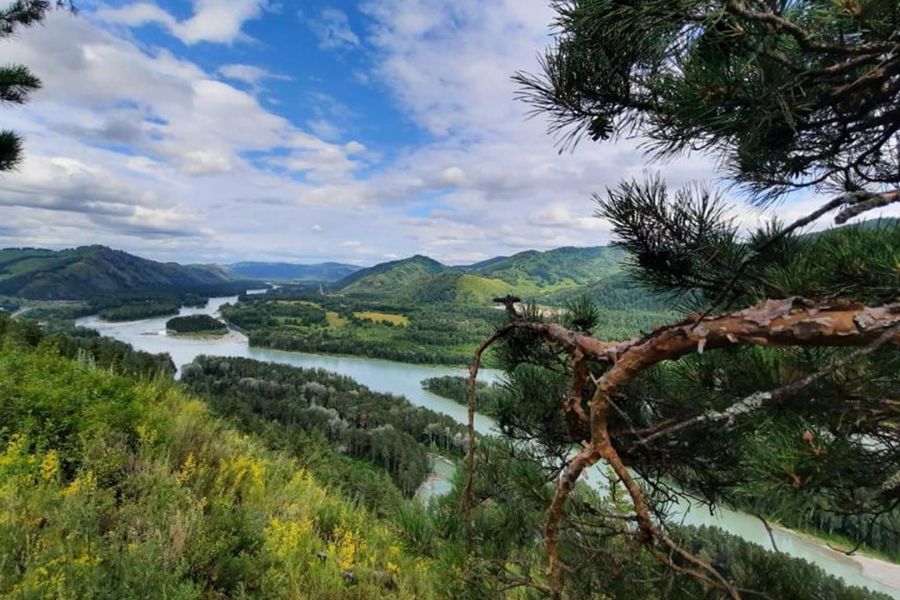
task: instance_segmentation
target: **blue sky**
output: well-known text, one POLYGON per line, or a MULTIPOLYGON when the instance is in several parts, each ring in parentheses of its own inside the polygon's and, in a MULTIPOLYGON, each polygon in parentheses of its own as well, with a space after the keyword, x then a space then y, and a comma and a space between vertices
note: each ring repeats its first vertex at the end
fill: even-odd
MULTIPOLYGON (((100 242, 153 258, 191 262, 227 262, 239 260, 346 261, 365 265, 422 252, 448 263, 465 263, 532 248, 607 244, 609 226, 593 216, 591 194, 626 177, 640 177, 648 167, 635 139, 606 145, 586 144, 560 156, 541 119, 525 119, 528 107, 514 101, 513 71, 537 69, 537 55, 548 43, 552 13, 547 0, 393 0, 388 2, 240 0, 142 1, 80 1, 78 16, 56 12, 43 24, 2 43, 3 60, 29 65, 45 84, 26 107, 3 107, 4 124, 25 134, 27 157, 18 172, 0 177, 0 245, 61 247, 100 242)), ((672 185, 714 180, 714 162, 706 156, 692 156, 655 166, 672 185)), ((815 198, 780 208, 783 218, 803 212, 815 198)), ((759 216, 739 206, 735 214, 750 222, 759 216)))

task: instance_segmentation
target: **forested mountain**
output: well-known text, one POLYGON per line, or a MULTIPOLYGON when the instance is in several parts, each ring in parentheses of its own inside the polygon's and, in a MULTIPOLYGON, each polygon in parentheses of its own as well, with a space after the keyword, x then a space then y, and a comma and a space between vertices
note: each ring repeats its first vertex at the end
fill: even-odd
POLYGON ((562 289, 570 289, 583 285, 593 283, 620 271, 625 252, 614 245, 584 248, 566 247, 542 252, 534 250, 525 251, 506 258, 494 259, 466 267, 458 268, 463 272, 475 274, 488 278, 501 280, 513 286, 519 294, 562 289))
POLYGON ((223 266, 225 271, 235 277, 272 281, 310 281, 333 282, 338 281, 360 270, 361 267, 344 263, 330 262, 309 265, 280 262, 240 262, 223 266))
POLYGON ((334 287, 340 293, 390 296, 391 300, 414 302, 456 302, 485 305, 494 297, 511 294, 560 304, 583 293, 593 294, 593 287, 613 277, 618 277, 616 286, 622 283, 621 274, 625 251, 613 246, 585 248, 565 247, 547 251, 530 250, 506 257, 497 257, 470 265, 448 267, 432 259, 419 255, 404 260, 387 262, 357 272, 337 282, 334 287))
POLYGON ((339 281, 335 285, 336 289, 347 292, 365 293, 376 292, 398 291, 407 286, 422 283, 435 274, 445 271, 448 267, 428 257, 420 255, 416 255, 410 258, 382 263, 366 269, 362 269, 339 281))
POLYGON ((0 294, 39 300, 88 300, 104 294, 151 290, 156 293, 166 290, 173 290, 211 293, 233 285, 235 280, 216 266, 187 266, 174 263, 162 263, 142 258, 103 246, 87 246, 59 251, 29 248, 13 248, 0 250, 0 294))

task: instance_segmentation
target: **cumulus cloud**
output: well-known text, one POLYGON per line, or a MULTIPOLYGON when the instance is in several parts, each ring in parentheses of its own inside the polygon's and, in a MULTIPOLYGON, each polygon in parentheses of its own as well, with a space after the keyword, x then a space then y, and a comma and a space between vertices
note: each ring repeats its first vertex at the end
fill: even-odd
POLYGON ((266 0, 193 0, 192 4, 193 12, 192 16, 184 20, 180 21, 157 5, 145 2, 132 3, 118 8, 109 8, 98 11, 98 17, 107 21, 131 27, 137 27, 150 24, 159 25, 187 45, 205 42, 230 44, 247 37, 241 32, 245 22, 260 17, 267 5, 266 0))
POLYGON ((333 50, 352 48, 360 45, 360 39, 352 28, 347 14, 339 9, 329 7, 322 10, 317 17, 307 19, 308 25, 319 41, 319 48, 333 50))
POLYGON ((3 235, 0 243, 68 244, 81 240, 114 244, 155 255, 181 248, 183 260, 220 259, 223 246, 237 253, 265 248, 266 231, 273 233, 266 217, 283 226, 282 241, 270 236, 268 246, 292 243, 289 228, 312 186, 296 180, 294 173, 314 178, 324 186, 330 177, 349 177, 366 153, 361 143, 328 143, 262 107, 253 95, 219 80, 195 64, 158 49, 146 49, 95 26, 89 19, 53 14, 43 27, 27 30, 13 43, 3 43, 4 59, 29 64, 46 83, 29 104, 4 113, 10 117, 9 125, 26 135, 26 159, 20 170, 0 178, 0 205, 5 215, 16 214, 18 235, 3 235), (302 164, 282 166, 280 175, 264 164, 267 160, 278 156, 302 159, 302 164), (270 208, 246 219, 247 207, 253 203, 270 208), (243 230, 246 222, 255 223, 252 237, 243 230), (164 247, 149 240, 169 237, 164 247), (66 242, 53 242, 51 231, 66 242))
MULTIPOLYGON (((258 92, 268 79, 283 78, 241 51, 220 67, 203 67, 185 57, 187 48, 174 52, 137 43, 124 28, 155 22, 186 43, 239 41, 244 23, 263 14, 264 2, 195 0, 192 16, 181 21, 147 1, 100 13, 104 20, 53 14, 44 27, 26 30, 12 43, 0 42, 6 60, 30 65, 46 84, 27 106, 4 110, 5 125, 25 134, 27 157, 20 171, 0 178, 0 206, 5 218, 0 245, 59 245, 102 242, 158 258, 208 262, 244 259, 345 260, 363 264, 422 252, 448 263, 464 263, 531 248, 601 244, 609 241, 608 224, 594 217, 591 196, 623 178, 642 177, 647 165, 636 139, 603 145, 585 143, 572 154, 559 155, 540 118, 525 120, 528 107, 514 101, 513 71, 537 69, 536 55, 547 42, 552 13, 545 0, 399 0, 364 4, 365 27, 354 32, 346 14, 329 8, 307 21, 326 50, 366 46, 364 77, 371 93, 389 93, 391 102, 418 131, 413 141, 384 148, 347 137, 357 125, 390 129, 396 122, 368 122, 368 97, 335 99, 315 83, 297 94, 308 107, 296 123, 259 102, 258 92)), ((716 177, 713 159, 693 155, 659 166, 672 186, 716 177)), ((809 197, 780 209, 785 219, 817 201, 809 197)), ((737 214, 749 224, 761 215, 741 207, 737 214)))

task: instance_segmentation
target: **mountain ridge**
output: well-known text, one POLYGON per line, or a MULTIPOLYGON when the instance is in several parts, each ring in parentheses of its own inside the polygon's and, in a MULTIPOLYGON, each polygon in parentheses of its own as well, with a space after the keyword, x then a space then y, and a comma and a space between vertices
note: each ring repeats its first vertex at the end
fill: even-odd
POLYGON ((0 250, 0 294, 37 300, 83 300, 105 294, 114 294, 144 290, 187 290, 201 292, 231 287, 240 282, 215 265, 183 265, 172 262, 158 262, 99 245, 93 245, 61 250, 50 250, 35 248, 9 248, 0 250))

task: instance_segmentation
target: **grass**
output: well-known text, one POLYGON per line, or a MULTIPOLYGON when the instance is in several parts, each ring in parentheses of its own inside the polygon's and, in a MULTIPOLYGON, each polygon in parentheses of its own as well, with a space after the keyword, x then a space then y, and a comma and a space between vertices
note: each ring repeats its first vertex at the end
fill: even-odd
POLYGON ((401 326, 408 326, 410 321, 406 316, 397 314, 385 313, 373 311, 362 311, 353 313, 356 318, 376 322, 385 322, 401 326))
POLYGON ((326 311, 326 320, 329 327, 336 328, 342 328, 348 324, 348 320, 344 318, 338 313, 334 311, 326 311))
POLYGON ((460 298, 476 302, 482 304, 490 302, 493 298, 513 293, 514 289, 510 284, 501 280, 482 277, 476 275, 464 274, 457 280, 457 294, 460 298))
POLYGON ((380 519, 321 483, 290 456, 267 449, 257 437, 240 433, 212 415, 205 405, 166 382, 135 382, 84 363, 60 358, 50 350, 29 351, 0 339, 0 408, 4 415, 4 430, 0 435, 0 557, 0 596, 20 598, 125 598, 129 597, 204 598, 307 598, 364 600, 389 597, 408 599, 436 597, 431 559, 407 551, 392 522, 380 519))

